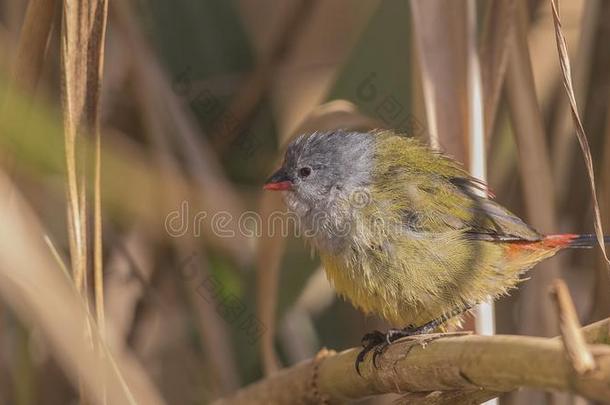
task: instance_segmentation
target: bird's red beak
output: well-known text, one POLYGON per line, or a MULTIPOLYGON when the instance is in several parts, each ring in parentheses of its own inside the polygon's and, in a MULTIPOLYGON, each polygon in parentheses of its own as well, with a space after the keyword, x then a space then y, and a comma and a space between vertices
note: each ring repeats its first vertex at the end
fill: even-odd
POLYGON ((281 168, 273 174, 270 178, 268 178, 263 187, 264 190, 278 191, 282 191, 291 190, 293 185, 293 181, 288 175, 283 168, 281 168))
POLYGON ((289 190, 292 188, 292 182, 288 181, 281 181, 283 182, 271 183, 266 183, 263 187, 264 190, 278 191, 282 191, 289 190))

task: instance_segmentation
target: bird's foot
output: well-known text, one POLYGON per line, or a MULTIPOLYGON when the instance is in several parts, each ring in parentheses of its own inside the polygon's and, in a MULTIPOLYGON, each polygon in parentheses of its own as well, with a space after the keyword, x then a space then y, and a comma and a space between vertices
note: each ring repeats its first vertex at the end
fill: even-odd
POLYGON ((363 348, 358 355, 355 362, 355 367, 358 374, 361 375, 359 367, 366 357, 369 352, 373 351, 373 364, 377 369, 377 358, 383 353, 387 347, 397 340, 405 337, 409 337, 430 332, 426 325, 418 328, 410 325, 401 329, 390 329, 385 333, 376 330, 364 335, 361 341, 363 348))
MULTIPOLYGON (((360 375, 359 365, 365 360, 366 356, 370 351, 374 351, 373 358, 373 364, 377 369, 377 359, 385 350, 392 343, 402 338, 416 336, 421 345, 425 345, 429 342, 443 336, 448 336, 444 333, 432 333, 440 327, 448 320, 469 310, 473 306, 469 304, 457 308, 450 312, 438 318, 432 320, 418 327, 411 325, 401 329, 390 329, 385 334, 376 330, 365 335, 362 339, 362 346, 363 348, 356 358, 355 364, 356 372, 360 375)), ((457 336, 464 334, 463 332, 456 332, 451 334, 457 336)))

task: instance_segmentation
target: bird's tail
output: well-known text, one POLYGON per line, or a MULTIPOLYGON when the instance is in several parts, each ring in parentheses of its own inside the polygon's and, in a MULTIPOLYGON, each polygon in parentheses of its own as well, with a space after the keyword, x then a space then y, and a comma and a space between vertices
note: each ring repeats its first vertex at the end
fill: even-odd
MULTIPOLYGON (((544 244, 550 247, 567 248, 590 248, 596 246, 598 242, 595 234, 559 234, 555 235, 549 235, 544 238, 544 244)), ((604 236, 604 244, 610 244, 610 236, 604 236)))

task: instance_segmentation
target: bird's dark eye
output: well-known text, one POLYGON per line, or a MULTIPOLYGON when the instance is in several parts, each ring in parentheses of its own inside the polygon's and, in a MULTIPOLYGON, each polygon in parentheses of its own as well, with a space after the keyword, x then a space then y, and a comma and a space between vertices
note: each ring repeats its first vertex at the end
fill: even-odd
POLYGON ((302 178, 308 177, 311 173, 311 168, 309 167, 303 167, 299 169, 299 176, 302 178))

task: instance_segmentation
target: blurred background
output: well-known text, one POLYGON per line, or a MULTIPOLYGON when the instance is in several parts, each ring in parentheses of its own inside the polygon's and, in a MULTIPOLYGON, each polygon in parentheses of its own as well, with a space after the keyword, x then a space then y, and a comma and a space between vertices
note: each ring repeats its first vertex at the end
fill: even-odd
MULTIPOLYGON (((574 131, 559 62, 549 1, 512 1, 284 0, 139 0, 110 2, 106 13, 104 1, 0 0, 0 404, 60 404, 97 401, 94 383, 102 363, 110 399, 126 385, 142 403, 205 404, 282 368, 314 356, 322 346, 339 350, 359 345, 363 333, 386 326, 375 318, 366 317, 335 296, 316 259, 281 214, 285 210, 278 195, 261 192, 262 181, 278 164, 285 144, 295 134, 313 130, 391 128, 434 145, 471 167, 474 161, 487 162, 487 179, 498 201, 544 233, 593 232, 592 204, 585 167, 574 131), (483 150, 471 149, 474 120, 468 98, 476 84, 469 68, 475 62, 481 67, 483 150), (89 12, 78 18, 77 4, 89 4, 89 12), (282 226, 268 228, 278 217, 282 226)), ((610 72, 610 3, 599 0, 565 0, 560 12, 572 64, 575 94, 591 147, 604 226, 610 230, 610 127, 608 123, 610 72)), ((547 290, 558 275, 567 280, 583 325, 610 314, 609 280, 598 249, 565 253, 537 267, 528 281, 495 304, 497 333, 551 336, 559 333, 547 290)), ((502 396, 501 403, 579 402, 573 398, 523 392, 502 396)), ((390 403, 390 395, 366 403, 390 403)))

